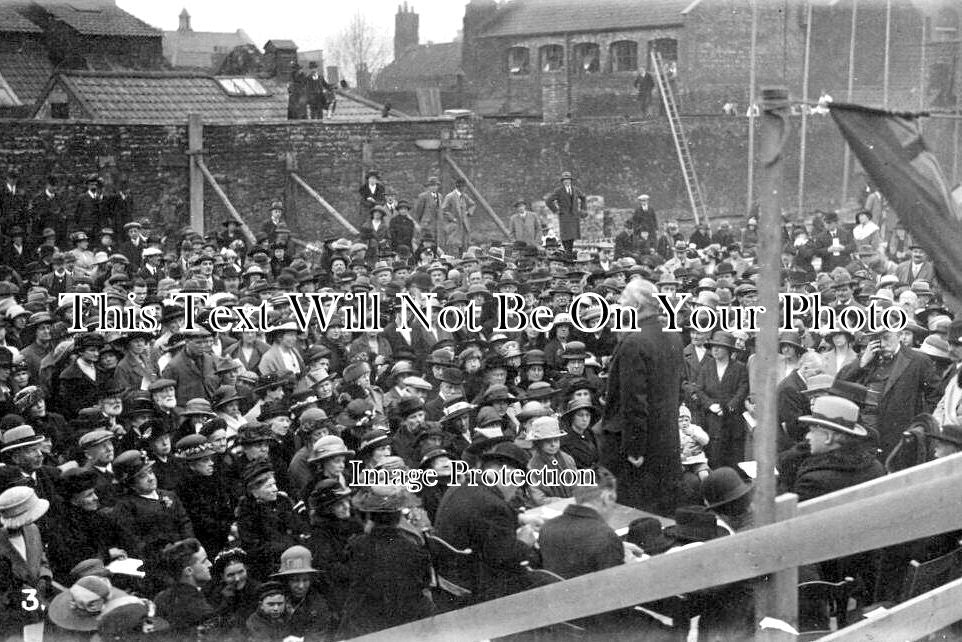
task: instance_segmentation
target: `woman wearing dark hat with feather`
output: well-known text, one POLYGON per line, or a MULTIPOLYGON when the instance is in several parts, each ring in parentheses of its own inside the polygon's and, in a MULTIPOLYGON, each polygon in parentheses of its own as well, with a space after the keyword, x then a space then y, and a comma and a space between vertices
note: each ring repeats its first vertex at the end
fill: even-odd
POLYGON ((365 490, 354 499, 354 505, 365 521, 364 533, 352 540, 348 546, 348 562, 351 580, 348 591, 344 614, 338 634, 338 639, 355 637, 431 616, 434 612, 434 606, 428 592, 431 580, 431 562, 426 550, 412 542, 398 527, 406 499, 401 486, 376 486, 365 490))
POLYGON ((310 537, 306 542, 315 564, 326 570, 325 577, 327 582, 326 595, 330 604, 339 610, 342 609, 351 578, 347 555, 347 545, 350 540, 363 532, 363 524, 354 512, 350 501, 351 491, 334 480, 326 479, 317 483, 308 498, 310 521, 310 537))

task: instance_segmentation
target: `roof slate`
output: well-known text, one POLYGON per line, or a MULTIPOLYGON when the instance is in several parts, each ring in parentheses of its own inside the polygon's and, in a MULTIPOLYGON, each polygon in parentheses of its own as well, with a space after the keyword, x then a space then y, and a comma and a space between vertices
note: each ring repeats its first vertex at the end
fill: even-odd
POLYGON ((402 54, 401 58, 384 67, 377 76, 376 84, 378 89, 384 91, 392 91, 410 89, 412 83, 420 79, 433 79, 439 76, 453 76, 461 72, 461 43, 453 42, 428 45, 422 45, 409 49, 402 54))
POLYGON ((496 16, 482 30, 482 37, 514 36, 628 29, 643 27, 655 27, 681 24, 685 21, 681 12, 690 4, 692 0, 592 0, 588 2, 574 2, 570 0, 513 0, 500 8, 496 16))
POLYGON ((92 36, 133 36, 156 37, 161 36, 162 32, 116 6, 105 5, 93 7, 78 8, 69 4, 44 4, 43 8, 57 19, 63 22, 81 34, 92 36))
POLYGON ((0 5, 0 32, 13 33, 42 33, 42 29, 27 18, 16 11, 13 7, 5 5, 0 5))
MULTIPOLYGON (((90 112, 89 117, 94 119, 143 123, 168 123, 185 121, 190 113, 199 113, 207 121, 245 122, 264 120, 283 120, 287 118, 288 98, 286 84, 270 79, 257 79, 272 95, 261 97, 240 97, 227 95, 214 77, 200 74, 149 72, 124 73, 67 71, 57 76, 66 87, 90 112)), ((340 96, 334 120, 351 120, 380 118, 380 110, 344 96, 340 96)))
POLYGON ((22 103, 31 104, 39 98, 53 70, 53 66, 44 53, 12 52, 0 52, 0 71, 10 87, 22 103))

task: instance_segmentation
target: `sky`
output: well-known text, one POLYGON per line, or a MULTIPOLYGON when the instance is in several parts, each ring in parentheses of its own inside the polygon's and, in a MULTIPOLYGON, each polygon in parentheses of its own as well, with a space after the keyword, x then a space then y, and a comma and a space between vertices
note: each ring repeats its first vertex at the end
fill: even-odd
MULTIPOLYGON (((260 49, 270 39, 292 39, 302 51, 323 49, 330 39, 348 23, 355 12, 361 11, 370 22, 378 25, 390 42, 393 38, 394 17, 402 0, 343 0, 336 2, 325 0, 229 0, 116 0, 117 5, 153 26, 165 30, 176 30, 179 23, 179 14, 185 7, 191 16, 191 26, 196 31, 211 31, 232 32, 242 28, 260 49)), ((465 0, 408 0, 420 17, 420 42, 448 42, 453 40, 462 24, 465 0)))

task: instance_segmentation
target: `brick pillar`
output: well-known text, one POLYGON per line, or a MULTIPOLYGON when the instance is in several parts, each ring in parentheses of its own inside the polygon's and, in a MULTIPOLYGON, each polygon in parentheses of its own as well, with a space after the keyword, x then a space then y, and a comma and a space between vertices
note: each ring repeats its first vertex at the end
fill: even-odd
POLYGON ((563 122, 567 117, 567 79, 563 73, 551 73, 543 75, 541 84, 542 94, 542 109, 544 122, 563 122))

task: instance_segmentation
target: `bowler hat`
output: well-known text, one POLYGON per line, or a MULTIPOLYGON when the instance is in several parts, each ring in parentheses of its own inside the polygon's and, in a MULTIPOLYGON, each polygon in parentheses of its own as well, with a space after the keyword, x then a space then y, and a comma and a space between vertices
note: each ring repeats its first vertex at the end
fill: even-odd
POLYGON ((674 541, 664 535, 660 521, 654 517, 640 517, 632 521, 624 538, 625 540, 638 546, 648 555, 654 555, 662 553, 674 546, 674 541))
POLYGON ((688 542, 706 541, 726 535, 727 531, 722 527, 718 525, 716 516, 704 507, 700 506, 688 506, 676 509, 674 516, 675 524, 664 528, 664 534, 678 541, 688 542))
POLYGON ((712 471, 702 484, 702 491, 707 508, 716 508, 741 498, 752 490, 752 485, 744 481, 735 470, 729 467, 722 467, 712 471))

